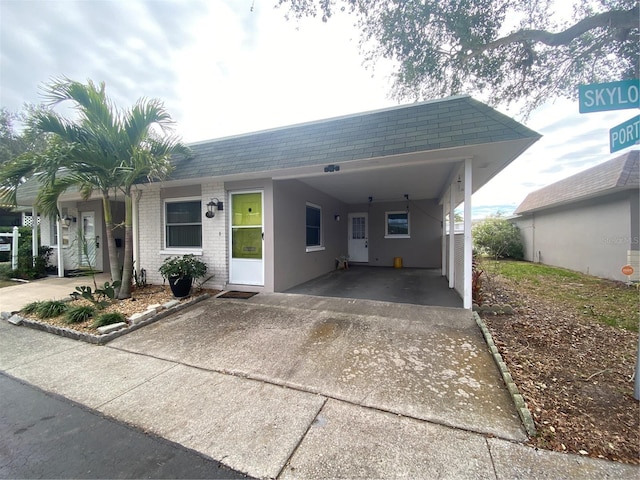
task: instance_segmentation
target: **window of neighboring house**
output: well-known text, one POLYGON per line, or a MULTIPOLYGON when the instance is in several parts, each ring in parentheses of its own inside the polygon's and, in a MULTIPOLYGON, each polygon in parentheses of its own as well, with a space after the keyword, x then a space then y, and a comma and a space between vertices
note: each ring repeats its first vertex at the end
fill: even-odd
POLYGON ((202 208, 200 199, 181 199, 179 200, 165 200, 165 248, 202 248, 202 208))
MULTIPOLYGON (((52 242, 51 245, 54 246, 59 246, 58 231, 58 220, 57 216, 51 216, 50 219, 50 237, 52 242)), ((69 246, 70 242, 70 228, 63 223, 62 223, 61 227, 62 235, 62 246, 69 246)), ((64 218, 67 214, 65 209, 63 209, 63 216, 64 218)))
POLYGON ((322 216, 322 210, 320 206, 314 204, 308 203, 306 205, 306 252, 325 249, 322 245, 322 232, 321 228, 322 216))
POLYGON ((53 246, 57 246, 58 244, 58 237, 57 222, 57 218, 56 216, 52 216, 49 221, 50 223, 50 233, 51 245, 53 246))
POLYGON ((410 238, 409 212, 385 212, 385 219, 386 229, 385 232, 385 238, 410 238))

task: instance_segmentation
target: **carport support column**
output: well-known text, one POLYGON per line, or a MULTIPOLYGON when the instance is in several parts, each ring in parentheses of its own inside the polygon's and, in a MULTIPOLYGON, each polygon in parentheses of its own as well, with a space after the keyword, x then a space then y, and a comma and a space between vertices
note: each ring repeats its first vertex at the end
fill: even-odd
POLYGON ((446 230, 446 221, 447 209, 446 194, 442 202, 442 223, 441 260, 441 264, 442 276, 447 276, 447 258, 446 249, 447 245, 446 230))
POLYGON ((455 220, 454 216, 455 200, 455 192, 452 184, 449 189, 450 190, 449 211, 449 269, 448 267, 449 288, 454 288, 455 284, 455 220))
POLYGON ((472 203, 471 199, 472 189, 472 159, 465 159, 464 180, 464 272, 463 276, 464 282, 464 286, 463 305, 465 309, 472 309, 472 256, 471 211, 472 203))

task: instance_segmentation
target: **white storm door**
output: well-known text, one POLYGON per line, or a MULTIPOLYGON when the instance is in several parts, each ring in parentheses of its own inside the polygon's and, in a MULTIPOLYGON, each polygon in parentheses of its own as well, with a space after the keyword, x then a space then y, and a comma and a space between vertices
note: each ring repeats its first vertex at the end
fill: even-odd
POLYGON ((80 235, 80 266, 85 267, 90 267, 94 269, 98 269, 97 263, 97 245, 95 219, 95 212, 81 212, 80 235))
POLYGON ((264 286, 264 267, 263 248, 264 244, 263 225, 263 191, 254 191, 254 192, 231 193, 230 222, 231 238, 229 283, 234 284, 264 286))
POLYGON ((368 213, 350 213, 348 216, 348 246, 349 262, 369 262, 368 239, 368 213))

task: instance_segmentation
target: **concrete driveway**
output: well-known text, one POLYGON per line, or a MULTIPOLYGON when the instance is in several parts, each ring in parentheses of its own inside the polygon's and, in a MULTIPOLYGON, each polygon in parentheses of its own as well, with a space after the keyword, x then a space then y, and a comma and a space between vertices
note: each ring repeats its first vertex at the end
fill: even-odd
POLYGON ((460 309, 425 307, 361 300, 328 298, 283 294, 258 295, 249 300, 210 299, 100 347, 0 322, 0 371, 206 455, 232 468, 258 478, 490 478, 637 478, 638 468, 585 458, 535 450, 519 443, 526 438, 514 408, 470 313, 460 309))
POLYGON ((212 299, 173 317, 111 342, 111 347, 152 356, 208 370, 254 379, 409 417, 513 440, 522 440, 526 437, 511 399, 503 385, 497 369, 472 315, 463 309, 428 307, 361 300, 326 298, 301 295, 262 294, 244 302, 212 299))

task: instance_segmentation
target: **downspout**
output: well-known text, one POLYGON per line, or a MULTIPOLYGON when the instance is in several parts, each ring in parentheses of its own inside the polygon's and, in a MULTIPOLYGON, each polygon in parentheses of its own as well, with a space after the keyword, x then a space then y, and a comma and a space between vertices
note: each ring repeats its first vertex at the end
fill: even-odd
POLYGON ((465 159, 464 178, 464 266, 463 281, 464 285, 463 306, 466 309, 472 309, 472 255, 471 214, 472 172, 472 159, 465 159))
POLYGON ((449 222, 449 266, 448 270, 449 276, 449 288, 455 288, 455 217, 454 219, 455 192, 452 184, 450 187, 449 222))
POLYGON ((132 198, 132 226, 133 248, 133 258, 135 274, 136 274, 135 278, 140 278, 141 269, 140 260, 139 231, 139 201, 143 191, 136 190, 132 198))

